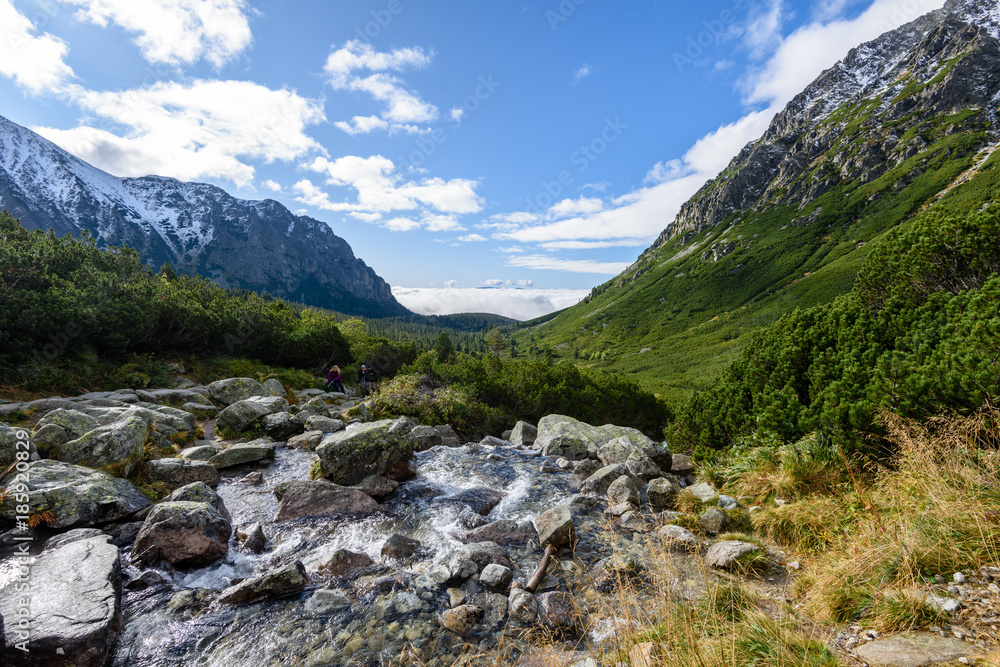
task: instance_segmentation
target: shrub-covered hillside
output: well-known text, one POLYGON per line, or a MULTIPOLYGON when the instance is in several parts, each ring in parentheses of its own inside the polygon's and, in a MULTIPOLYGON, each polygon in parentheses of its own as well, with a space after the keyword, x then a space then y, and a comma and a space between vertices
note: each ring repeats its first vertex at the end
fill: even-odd
POLYGON ((680 411, 671 433, 675 441, 716 448, 725 447, 744 435, 766 431, 778 434, 783 440, 795 440, 812 431, 823 431, 855 446, 864 446, 869 434, 877 434, 874 417, 881 409, 905 417, 921 418, 948 410, 966 411, 991 404, 1000 393, 1000 219, 1000 206, 995 205, 968 215, 929 213, 917 218, 912 225, 894 230, 872 249, 852 291, 829 304, 790 313, 756 337, 710 390, 695 395, 680 411))

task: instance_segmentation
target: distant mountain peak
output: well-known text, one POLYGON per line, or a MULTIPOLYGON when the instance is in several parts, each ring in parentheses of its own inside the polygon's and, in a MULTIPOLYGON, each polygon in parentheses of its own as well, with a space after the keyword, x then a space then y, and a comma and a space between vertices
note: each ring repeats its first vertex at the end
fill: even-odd
POLYGON ((747 145, 724 170, 683 205, 675 219, 651 246, 655 249, 673 238, 718 225, 735 212, 762 206, 794 203, 802 208, 838 182, 876 178, 890 168, 901 155, 891 144, 895 134, 881 130, 905 117, 940 115, 963 109, 980 109, 994 134, 999 131, 996 106, 1000 98, 1000 8, 996 0, 949 0, 945 6, 851 50, 846 57, 824 72, 775 116, 763 137, 747 145), (864 116, 869 141, 873 142, 863 159, 836 163, 834 173, 812 174, 811 181, 792 180, 822 161, 844 131, 858 131, 859 116, 864 116), (862 104, 865 110, 852 108, 862 104))
POLYGON ((216 186, 160 176, 121 179, 95 168, 28 129, 0 116, 0 208, 7 208, 26 228, 52 229, 59 235, 78 235, 86 228, 102 247, 127 245, 135 248, 153 268, 169 261, 178 272, 207 276, 226 286, 238 287, 345 312, 377 316, 409 313, 395 299, 388 284, 354 254, 347 242, 335 234, 326 223, 304 216, 296 216, 275 200, 248 201, 236 198, 216 186))

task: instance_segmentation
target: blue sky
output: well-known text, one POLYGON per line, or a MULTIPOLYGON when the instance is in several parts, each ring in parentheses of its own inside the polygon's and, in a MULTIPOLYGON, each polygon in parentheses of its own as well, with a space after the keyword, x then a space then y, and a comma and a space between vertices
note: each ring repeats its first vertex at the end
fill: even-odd
POLYGON ((723 168, 744 144, 760 136, 774 113, 850 48, 944 4, 942 0, 706 0, 694 4, 649 0, 540 0, 526 3, 410 0, 0 0, 0 114, 33 129, 91 163, 118 176, 162 175, 217 184, 241 198, 276 198, 292 210, 326 221, 391 285, 404 305, 426 313, 491 310, 526 319, 567 305, 626 267, 670 223, 681 203, 723 168))

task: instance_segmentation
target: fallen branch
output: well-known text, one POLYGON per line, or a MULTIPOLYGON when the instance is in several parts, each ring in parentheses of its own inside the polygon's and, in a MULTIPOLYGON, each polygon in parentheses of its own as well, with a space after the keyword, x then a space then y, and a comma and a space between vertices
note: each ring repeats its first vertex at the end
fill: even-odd
POLYGON ((549 544, 546 548, 544 555, 536 570, 525 587, 526 592, 534 593, 535 589, 540 585, 545 576, 546 571, 552 556, 556 553, 555 547, 549 544))

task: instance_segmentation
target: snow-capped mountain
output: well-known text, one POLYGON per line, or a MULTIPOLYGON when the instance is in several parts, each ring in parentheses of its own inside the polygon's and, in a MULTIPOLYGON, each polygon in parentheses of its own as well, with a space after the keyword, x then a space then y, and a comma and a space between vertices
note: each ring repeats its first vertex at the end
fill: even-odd
POLYGON ((348 243, 321 221, 294 214, 274 200, 252 201, 237 199, 216 186, 160 177, 118 178, 87 164, 30 130, 0 116, 0 207, 9 210, 27 229, 53 229, 58 236, 88 231, 101 247, 129 245, 137 250, 154 269, 169 261, 178 272, 209 277, 225 286, 243 288, 346 312, 376 316, 408 313, 394 298, 387 283, 354 254, 348 243))
POLYGON ((948 121, 954 127, 948 132, 978 134, 976 150, 995 142, 1000 129, 997 108, 1000 97, 1000 6, 996 0, 948 0, 944 7, 851 50, 845 58, 824 72, 777 115, 764 135, 741 150, 720 176, 706 184, 682 209, 653 245, 655 249, 673 238, 708 229, 725 221, 773 206, 792 205, 802 209, 836 186, 872 182, 927 147, 936 122, 948 121))

